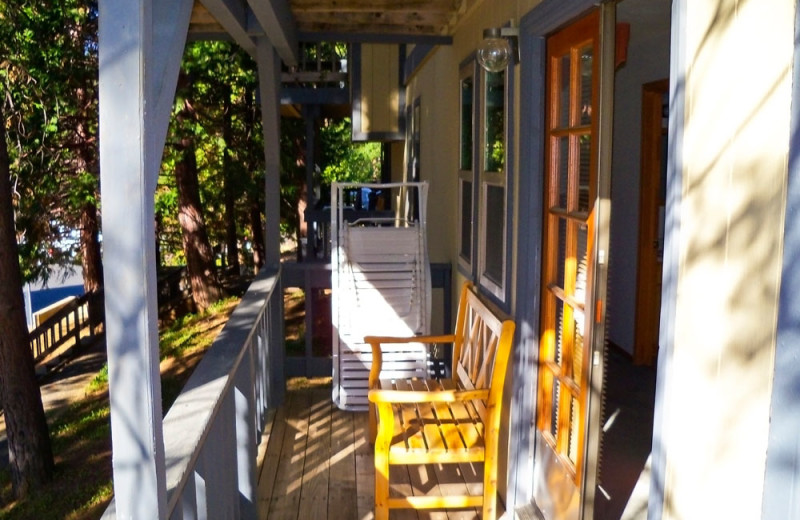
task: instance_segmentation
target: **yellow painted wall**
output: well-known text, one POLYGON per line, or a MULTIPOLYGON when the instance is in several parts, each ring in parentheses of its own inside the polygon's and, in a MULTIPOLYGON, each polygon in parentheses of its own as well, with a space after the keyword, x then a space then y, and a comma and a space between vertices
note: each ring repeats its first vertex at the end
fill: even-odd
MULTIPOLYGON (((411 79, 407 88, 407 101, 410 105, 419 96, 421 100, 422 117, 421 124, 421 179, 431 181, 431 204, 429 208, 429 239, 431 258, 435 261, 447 260, 453 262, 454 284, 454 298, 458 297, 458 289, 464 280, 457 270, 457 235, 458 217, 457 213, 458 130, 459 121, 458 72, 461 63, 473 55, 483 38, 482 33, 485 28, 503 26, 511 21, 518 26, 521 17, 539 2, 534 0, 515 2, 491 2, 471 3, 467 17, 461 21, 454 36, 452 45, 438 47, 421 71, 411 79)), ((513 117, 514 125, 518 126, 519 95, 509 113, 509 117, 513 117)), ((519 158, 518 143, 510 143, 514 148, 515 162, 519 158)), ((519 73, 515 77, 515 92, 519 91, 519 73)), ((515 176, 519 171, 518 165, 514 164, 515 176)))
POLYGON ((664 519, 725 518, 760 518, 769 422, 769 410, 781 265, 784 199, 786 188, 795 1, 742 2, 733 0, 693 0, 686 3, 686 76, 678 80, 686 95, 684 127, 679 271, 673 364, 665 395, 664 439, 667 459, 664 519))
POLYGON ((397 45, 375 44, 364 44, 361 48, 362 55, 361 66, 361 126, 360 131, 365 133, 380 132, 399 132, 398 110, 399 106, 399 74, 398 55, 399 49, 397 45))

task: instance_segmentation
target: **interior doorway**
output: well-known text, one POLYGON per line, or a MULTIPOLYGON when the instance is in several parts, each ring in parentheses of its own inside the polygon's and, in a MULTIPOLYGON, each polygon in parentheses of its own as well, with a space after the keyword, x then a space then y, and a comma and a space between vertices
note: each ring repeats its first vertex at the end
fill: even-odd
POLYGON ((668 125, 668 80, 664 79, 642 85, 642 125, 640 203, 635 333, 633 363, 653 366, 657 357, 661 298, 666 180, 667 135, 668 125))

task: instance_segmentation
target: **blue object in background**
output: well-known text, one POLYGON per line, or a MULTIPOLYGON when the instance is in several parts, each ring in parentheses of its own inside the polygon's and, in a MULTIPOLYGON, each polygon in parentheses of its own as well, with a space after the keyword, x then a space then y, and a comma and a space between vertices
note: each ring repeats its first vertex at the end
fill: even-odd
POLYGON ((58 301, 70 296, 80 296, 84 294, 84 289, 82 285, 75 285, 71 286, 65 286, 54 288, 31 290, 31 308, 32 312, 36 312, 58 301))
POLYGON ((46 286, 39 281, 24 285, 23 291, 26 315, 28 327, 32 327, 34 313, 50 305, 70 296, 78 297, 84 295, 83 278, 80 269, 72 268, 53 268, 48 278, 48 282, 46 286))

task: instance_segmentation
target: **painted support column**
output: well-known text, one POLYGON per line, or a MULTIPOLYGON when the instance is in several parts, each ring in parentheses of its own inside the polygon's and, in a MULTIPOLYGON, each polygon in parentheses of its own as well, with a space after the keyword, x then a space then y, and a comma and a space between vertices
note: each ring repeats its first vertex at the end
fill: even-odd
POLYGON ((147 138, 145 61, 152 52, 152 2, 146 0, 142 2, 101 2, 99 6, 99 58, 100 164, 103 208, 104 278, 106 301, 106 335, 109 372, 114 484, 117 518, 164 518, 166 503, 165 471, 159 366, 155 258, 154 193, 157 175, 153 169, 155 149, 147 138))
MULTIPOLYGON (((786 206, 784 220, 783 255, 774 367, 774 376, 771 397, 770 425, 761 517, 767 519, 795 520, 800 519, 800 443, 797 436, 800 431, 800 389, 797 384, 800 379, 800 358, 797 347, 800 343, 800 272, 797 268, 797 259, 800 255, 800 50, 795 46, 792 69, 792 93, 786 206)), ((795 6, 794 42, 800 37, 800 10, 795 6)))
MULTIPOLYGON (((305 166, 306 180, 306 210, 315 208, 317 200, 314 191, 314 180, 316 149, 316 135, 317 121, 320 115, 320 105, 303 105, 302 114, 305 125, 305 152, 306 162, 305 166)), ((315 245, 318 231, 313 224, 308 222, 303 215, 302 222, 306 223, 306 231, 307 247, 302 253, 304 262, 316 255, 315 245)), ((310 356, 312 334, 308 334, 306 342, 306 357, 310 356)), ((308 310, 314 306, 307 306, 306 319, 306 330, 310 330, 310 314, 308 310)))
POLYGON ((256 45, 256 59, 258 71, 264 141, 265 165, 265 202, 266 230, 265 236, 266 258, 265 265, 270 266, 277 266, 280 261, 280 234, 279 225, 280 177, 280 107, 279 86, 280 76, 279 61, 274 49, 266 39, 258 38, 256 45))
MULTIPOLYGON (((264 141, 265 165, 265 263, 265 267, 278 267, 280 263, 280 145, 280 63, 276 52, 267 39, 259 37, 256 42, 256 60, 258 71, 264 141)), ((270 307, 270 322, 268 344, 269 360, 268 407, 277 406, 283 402, 285 389, 284 368, 283 299, 278 296, 270 307)), ((283 288, 279 287, 275 290, 281 292, 283 288)))
POLYGON ((111 414, 115 511, 118 518, 166 518, 166 492, 157 321, 157 304, 154 207, 154 194, 176 81, 192 5, 191 0, 151 1, 134 2, 101 0, 99 4, 99 106, 100 168, 102 192, 106 326, 111 414))

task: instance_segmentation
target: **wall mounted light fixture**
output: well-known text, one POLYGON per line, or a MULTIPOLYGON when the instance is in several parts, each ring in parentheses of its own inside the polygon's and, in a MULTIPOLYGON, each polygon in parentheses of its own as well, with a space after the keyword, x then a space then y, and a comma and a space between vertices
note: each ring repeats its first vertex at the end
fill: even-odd
POLYGON ((485 29, 483 33, 484 39, 477 52, 477 59, 480 65, 486 70, 490 72, 498 72, 502 70, 507 66, 509 62, 516 63, 519 61, 519 54, 518 43, 519 29, 516 27, 505 27, 501 28, 493 28, 485 29))

